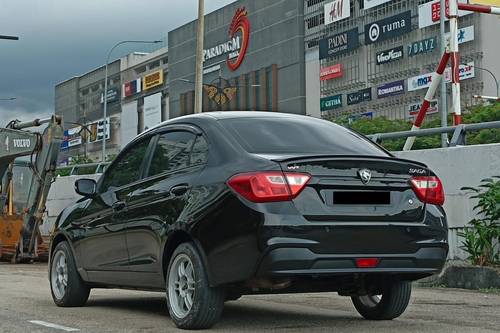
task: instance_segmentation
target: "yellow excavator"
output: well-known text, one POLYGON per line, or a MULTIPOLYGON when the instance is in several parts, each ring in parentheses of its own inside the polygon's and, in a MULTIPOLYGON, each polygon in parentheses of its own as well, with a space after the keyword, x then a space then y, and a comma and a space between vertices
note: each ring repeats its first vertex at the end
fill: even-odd
POLYGON ((40 234, 39 228, 42 223, 46 207, 47 196, 55 177, 58 156, 64 134, 61 117, 55 115, 47 119, 37 119, 28 122, 12 121, 4 128, 0 128, 0 260, 9 260, 15 263, 37 260, 47 255, 47 246, 40 234), (42 133, 27 130, 28 128, 46 125, 42 133))

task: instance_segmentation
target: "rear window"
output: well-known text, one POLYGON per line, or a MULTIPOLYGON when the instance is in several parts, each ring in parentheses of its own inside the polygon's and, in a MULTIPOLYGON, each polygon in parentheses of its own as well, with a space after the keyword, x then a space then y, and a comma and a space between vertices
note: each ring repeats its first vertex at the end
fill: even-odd
POLYGON ((290 153, 309 154, 356 155, 389 156, 386 152, 365 138, 343 127, 330 122, 313 118, 302 118, 300 119, 272 117, 268 118, 236 118, 219 120, 248 153, 263 154, 290 153))

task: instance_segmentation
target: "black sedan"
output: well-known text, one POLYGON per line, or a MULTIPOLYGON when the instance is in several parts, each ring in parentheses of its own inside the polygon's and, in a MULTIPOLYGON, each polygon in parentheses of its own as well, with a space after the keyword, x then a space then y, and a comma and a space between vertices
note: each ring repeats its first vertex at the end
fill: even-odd
POLYGON ((97 183, 87 179, 78 180, 75 186, 82 199, 62 212, 57 221, 51 244, 50 281, 53 299, 58 306, 84 306, 92 288, 128 288, 166 292, 170 317, 179 328, 197 329, 212 327, 221 318, 224 302, 250 294, 332 292, 351 297, 357 311, 368 320, 387 320, 401 316, 409 303, 412 281, 440 272, 448 252, 446 216, 442 207, 444 196, 441 180, 423 164, 397 158, 361 135, 330 122, 297 115, 256 112, 223 112, 187 116, 166 122, 140 135, 121 152, 97 183))

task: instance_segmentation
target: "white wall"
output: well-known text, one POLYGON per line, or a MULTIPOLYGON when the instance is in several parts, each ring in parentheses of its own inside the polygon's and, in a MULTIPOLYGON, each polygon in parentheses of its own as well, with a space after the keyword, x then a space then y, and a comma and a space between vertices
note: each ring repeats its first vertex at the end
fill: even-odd
POLYGON ((491 144, 487 145, 480 145, 464 146, 449 148, 413 151, 405 152, 395 152, 396 156, 425 163, 440 177, 443 182, 446 198, 444 207, 447 214, 450 231, 449 239, 450 243, 450 257, 454 259, 465 259, 465 253, 458 248, 461 244, 457 234, 476 215, 473 209, 477 202, 476 200, 472 200, 466 192, 461 190, 462 187, 477 187, 482 179, 489 178, 493 176, 500 176, 500 144, 491 144))
POLYGON ((314 117, 321 118, 320 105, 320 71, 319 52, 319 48, 314 50, 306 51, 305 58, 306 63, 305 66, 306 90, 306 114, 314 117))

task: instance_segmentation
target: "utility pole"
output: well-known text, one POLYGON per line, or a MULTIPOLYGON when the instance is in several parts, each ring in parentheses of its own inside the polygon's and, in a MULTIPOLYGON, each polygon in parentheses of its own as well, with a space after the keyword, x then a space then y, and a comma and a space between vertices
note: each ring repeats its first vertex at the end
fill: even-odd
POLYGON ((204 39, 204 0, 199 0, 198 15, 197 43, 196 52, 196 59, 195 82, 195 106, 194 113, 202 113, 203 84, 203 65, 204 59, 203 60, 204 39))
MULTIPOLYGON (((447 118, 448 114, 447 101, 447 97, 446 80, 442 79, 440 85, 440 91, 441 89, 439 107, 441 114, 441 127, 446 128, 448 125, 447 118)), ((447 45, 445 31, 446 7, 446 0, 440 0, 440 28, 441 50, 441 54, 445 54, 447 45)), ((441 143, 443 148, 448 147, 448 136, 446 132, 441 135, 441 143)))

